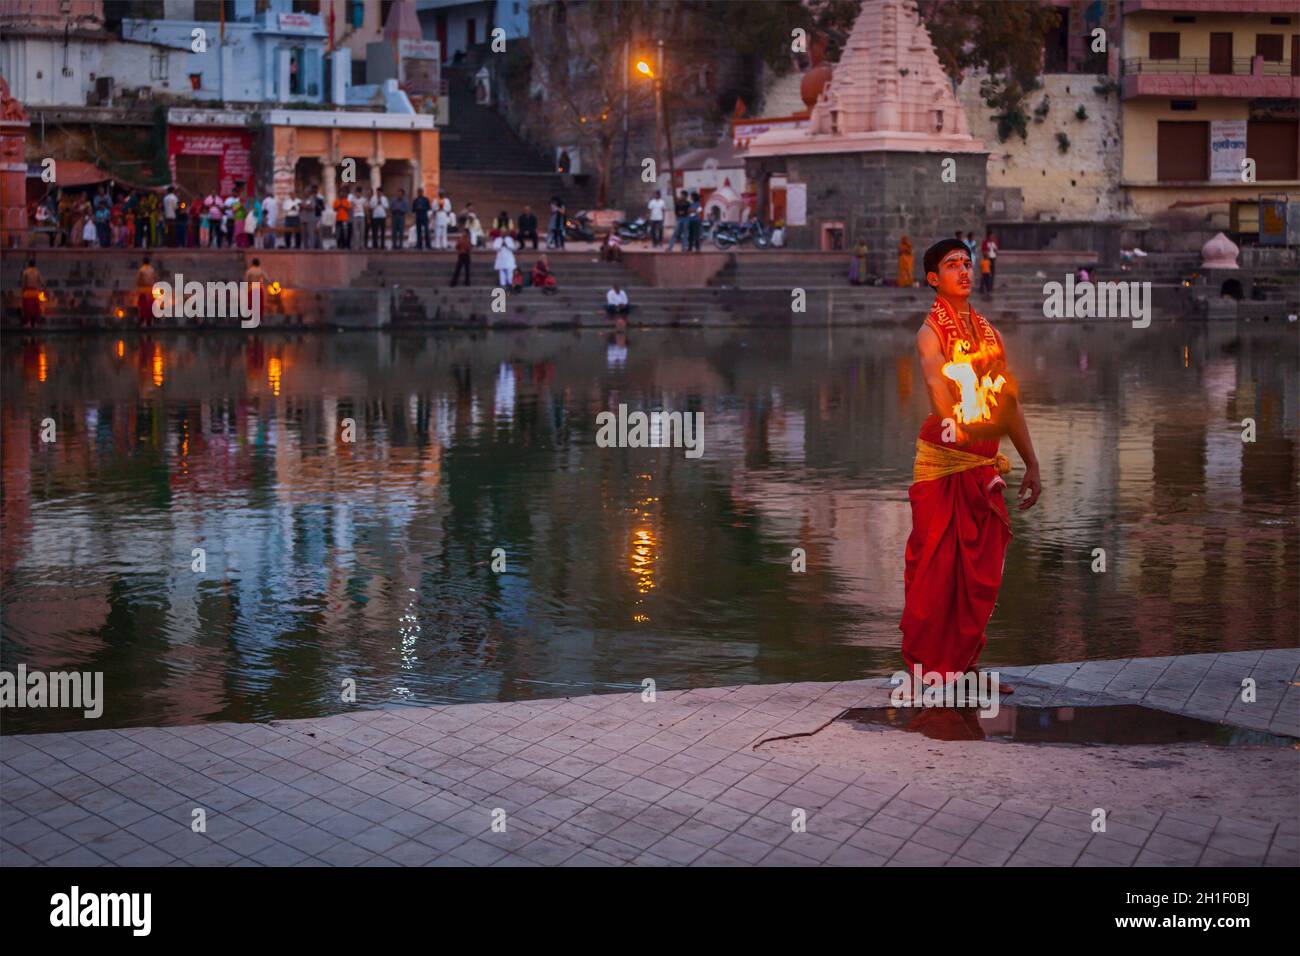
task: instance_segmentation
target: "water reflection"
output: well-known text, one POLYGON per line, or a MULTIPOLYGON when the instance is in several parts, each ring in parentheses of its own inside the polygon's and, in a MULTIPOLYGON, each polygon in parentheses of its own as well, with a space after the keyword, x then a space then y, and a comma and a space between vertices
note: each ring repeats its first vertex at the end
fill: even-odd
MULTIPOLYGON (((925 406, 906 329, 785 332, 748 330, 468 336, 401 335, 5 337, 0 421, 3 479, 1 658, 5 667, 104 670, 108 697, 102 726, 302 716, 341 710, 340 682, 356 679, 358 706, 520 698, 637 687, 648 676, 661 688, 766 681, 833 680, 888 673, 896 667, 912 449, 925 406), (597 449, 595 414, 619 406, 704 412, 705 457, 690 461, 677 449, 597 449), (45 418, 55 421, 57 442, 40 441, 45 418), (791 570, 795 548, 806 553, 806 572, 791 570), (206 570, 191 571, 194 549, 204 549, 206 570), (493 548, 504 551, 506 570, 492 569, 493 548)), ((1296 519, 1298 368, 1295 331, 1281 327, 1162 326, 1147 328, 1060 325, 1003 330, 1030 402, 1030 421, 1042 463, 1046 494, 1031 513, 1015 512, 1002 594, 991 624, 985 666, 1294 645, 1300 579, 1296 519), (1243 419, 1255 419, 1256 441, 1242 442, 1243 419), (1092 572, 1097 548, 1105 549, 1106 573, 1092 572)), ((6 711, 6 732, 83 726, 61 712, 6 711)))

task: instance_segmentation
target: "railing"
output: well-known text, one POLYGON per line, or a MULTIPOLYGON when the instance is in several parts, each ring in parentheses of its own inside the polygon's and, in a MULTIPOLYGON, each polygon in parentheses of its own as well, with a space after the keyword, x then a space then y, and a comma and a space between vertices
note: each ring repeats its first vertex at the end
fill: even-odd
MULTIPOLYGON (((1146 74, 1219 75, 1256 75, 1253 71, 1254 57, 1214 58, 1185 58, 1171 59, 1140 57, 1123 59, 1123 70, 1126 75, 1146 74)), ((1291 64, 1284 62, 1262 60, 1260 64, 1260 76, 1291 76, 1291 64)))

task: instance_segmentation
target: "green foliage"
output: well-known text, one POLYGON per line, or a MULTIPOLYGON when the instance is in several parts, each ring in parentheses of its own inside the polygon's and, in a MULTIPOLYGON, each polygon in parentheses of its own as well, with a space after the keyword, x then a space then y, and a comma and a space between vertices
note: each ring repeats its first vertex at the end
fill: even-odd
POLYGON ((1095 93, 1104 97, 1109 97, 1110 93, 1119 91, 1119 84, 1113 79, 1108 76, 1101 78, 1101 82, 1093 87, 1095 93))
POLYGON ((1075 115, 1077 120, 1082 121, 1086 121, 1088 118, 1088 114, 1084 105, 1080 104, 1077 109, 1075 115))
POLYGON ((1067 135, 1063 132, 1056 132, 1056 138, 1058 145, 1058 150, 1062 153, 1068 152, 1070 145, 1070 141, 1067 135))
POLYGON ((1018 103, 1011 103, 1002 112, 994 114, 993 118, 996 122, 999 142, 1005 142, 1014 133, 1018 134, 1022 140, 1027 140, 1027 127, 1028 117, 1018 103))
POLYGON ((918 0, 918 10, 929 34, 940 62, 950 77, 957 82, 967 70, 983 69, 989 76, 981 85, 981 93, 987 105, 995 110, 1002 141, 1013 131, 1024 137, 1023 101, 1029 93, 1040 87, 1042 45, 1038 40, 1057 24, 1061 12, 1041 0, 1014 2, 994 0, 918 0))
POLYGON ((1037 123, 1042 123, 1048 114, 1050 105, 1049 102, 1049 97, 1045 95, 1038 105, 1034 108, 1034 121, 1037 123))

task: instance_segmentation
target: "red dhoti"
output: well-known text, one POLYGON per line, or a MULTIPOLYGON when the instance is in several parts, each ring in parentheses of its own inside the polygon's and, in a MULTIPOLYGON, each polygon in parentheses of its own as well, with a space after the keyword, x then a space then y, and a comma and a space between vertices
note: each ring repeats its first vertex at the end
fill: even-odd
POLYGON ((138 320, 141 325, 151 325, 155 315, 153 311, 154 297, 151 290, 142 290, 137 292, 137 304, 138 320))
POLYGON ((23 289, 22 294, 22 318, 24 326, 37 326, 42 318, 41 312, 40 291, 36 289, 23 289))
MULTIPOLYGON (((909 493, 913 525, 905 550, 905 605, 900 625, 903 636, 901 651, 910 673, 919 668, 926 682, 949 682, 974 667, 986 643, 985 630, 1000 588, 1006 549, 1012 535, 1003 493, 1005 482, 1000 475, 1010 465, 1002 458, 1002 471, 993 462, 999 456, 997 438, 963 444, 943 441, 943 419, 932 413, 919 431, 918 454, 927 457, 955 452, 954 458, 968 457, 954 467, 922 467, 920 460, 909 493), (925 472, 956 470, 940 477, 926 477, 925 472)), ((938 304, 927 321, 940 337, 945 356, 952 356, 952 340, 960 335, 947 311, 938 304)), ((1002 347, 1000 337, 983 318, 973 313, 979 336, 991 354, 1000 359, 1002 347)))

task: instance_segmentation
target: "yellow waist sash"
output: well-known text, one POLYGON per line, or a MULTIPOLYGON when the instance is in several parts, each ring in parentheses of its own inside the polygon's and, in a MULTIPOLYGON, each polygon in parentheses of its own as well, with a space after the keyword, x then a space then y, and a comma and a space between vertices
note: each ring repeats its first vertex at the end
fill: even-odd
POLYGON ((1011 466, 1009 459, 1000 453, 992 457, 984 457, 957 449, 938 445, 918 438, 913 477, 914 482, 934 480, 986 465, 994 466, 1001 476, 1010 472, 1011 466))

